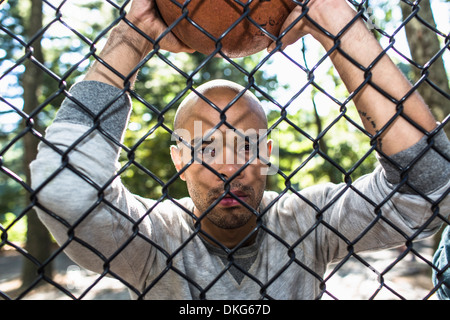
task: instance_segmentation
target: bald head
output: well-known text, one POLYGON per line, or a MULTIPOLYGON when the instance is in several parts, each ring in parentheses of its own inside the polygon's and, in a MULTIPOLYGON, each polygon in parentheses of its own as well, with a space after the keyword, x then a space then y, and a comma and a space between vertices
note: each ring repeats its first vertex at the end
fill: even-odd
MULTIPOLYGON (((195 92, 191 92, 183 101, 180 105, 176 113, 174 121, 174 130, 184 127, 186 120, 204 112, 221 112, 216 110, 206 102, 208 100, 210 101, 221 110, 225 108, 239 96, 239 98, 235 101, 243 101, 248 110, 252 115, 260 118, 264 123, 267 129, 267 118, 260 102, 254 94, 247 90, 243 86, 227 80, 213 80, 198 87, 195 92), (224 98, 227 102, 226 105, 218 105, 219 100, 223 101, 224 98), (207 99, 206 101, 203 97, 207 99)), ((234 104, 230 107, 230 108, 234 108, 234 104)))

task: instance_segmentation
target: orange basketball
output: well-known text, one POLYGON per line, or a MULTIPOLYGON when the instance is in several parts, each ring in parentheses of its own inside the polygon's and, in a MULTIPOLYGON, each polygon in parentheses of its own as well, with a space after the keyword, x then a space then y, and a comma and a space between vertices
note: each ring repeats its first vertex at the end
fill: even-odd
POLYGON ((216 49, 216 39, 220 39, 221 51, 230 58, 243 57, 253 54, 265 49, 272 41, 260 28, 264 29, 272 35, 278 36, 283 23, 296 4, 290 0, 254 0, 246 7, 249 0, 192 0, 184 5, 185 0, 156 0, 157 6, 164 21, 170 26, 183 15, 183 9, 188 15, 179 21, 172 31, 180 40, 193 49, 204 54, 209 54, 216 49), (235 24, 229 32, 225 33, 233 24, 235 24), (202 32, 199 28, 204 29, 209 35, 202 32))

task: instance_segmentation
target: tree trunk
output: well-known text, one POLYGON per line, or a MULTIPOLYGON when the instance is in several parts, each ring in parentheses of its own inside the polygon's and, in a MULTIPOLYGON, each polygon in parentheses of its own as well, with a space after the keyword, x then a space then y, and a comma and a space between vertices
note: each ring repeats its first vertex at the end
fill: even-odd
MULTIPOLYGON (((442 57, 442 55, 427 69, 413 67, 416 82, 421 77, 424 72, 429 72, 428 79, 447 95, 446 97, 440 93, 428 83, 422 83, 418 89, 418 91, 429 106, 438 121, 442 121, 446 116, 450 114, 450 104, 448 98, 450 95, 450 90, 447 76, 442 57)), ((426 27, 419 19, 413 18, 405 26, 406 33, 411 53, 413 60, 421 66, 424 66, 441 50, 438 37, 435 32, 426 27)), ((417 14, 432 27, 436 27, 436 25, 429 0, 424 0, 420 2, 420 9, 417 14)), ((401 7, 404 21, 410 16, 413 10, 411 6, 401 1, 401 7)), ((450 133, 450 125, 446 125, 445 130, 448 136, 450 133)))
MULTIPOLYGON (((436 54, 440 49, 439 39, 435 32, 426 27, 423 23, 414 17, 405 27, 407 37, 412 57, 414 61, 424 67, 436 54)), ((428 105, 438 121, 441 121, 450 114, 450 106, 449 99, 440 93, 428 83, 421 83, 423 84, 417 89, 428 105)), ((428 70, 429 74, 428 79, 437 86, 448 96, 450 96, 450 90, 447 76, 442 57, 442 54, 432 65, 428 70)), ((435 28, 436 26, 429 0, 424 0, 420 2, 420 8, 418 15, 430 25, 435 28)), ((407 19, 413 10, 411 6, 401 2, 403 20, 407 19)), ((437 249, 441 236, 442 230, 434 236, 434 249, 437 249)), ((414 73, 416 82, 422 75, 425 70, 414 68, 414 73)), ((450 125, 448 124, 443 128, 447 135, 450 136, 450 125)))
MULTIPOLYGON (((40 264, 47 260, 51 252, 51 238, 47 230, 42 224, 38 218, 35 211, 32 208, 27 214, 28 227, 25 248, 29 254, 33 256, 40 264)), ((25 64, 26 69, 23 75, 22 83, 24 91, 24 112, 29 115, 35 109, 39 106, 39 91, 42 85, 43 79, 43 74, 41 69, 31 61, 29 59, 25 64)), ((37 146, 39 141, 30 131, 23 137, 24 153, 24 157, 23 162, 27 183, 30 184, 30 173, 29 166, 30 162, 36 158, 37 152, 37 146)), ((30 11, 29 24, 27 28, 27 36, 28 42, 42 27, 42 23, 43 17, 41 0, 31 0, 31 7, 30 11)), ((34 263, 25 256, 22 271, 22 288, 26 288, 37 279, 37 271, 41 266, 34 263)), ((33 40, 31 46, 33 49, 33 57, 40 62, 44 61, 40 42, 40 38, 33 40)), ((50 263, 45 269, 45 275, 51 278, 52 268, 50 263)), ((31 129, 29 121, 24 121, 23 130, 31 129)), ((38 119, 34 119, 35 124, 31 127, 38 130, 38 119)), ((44 284, 42 280, 39 284, 44 284)))

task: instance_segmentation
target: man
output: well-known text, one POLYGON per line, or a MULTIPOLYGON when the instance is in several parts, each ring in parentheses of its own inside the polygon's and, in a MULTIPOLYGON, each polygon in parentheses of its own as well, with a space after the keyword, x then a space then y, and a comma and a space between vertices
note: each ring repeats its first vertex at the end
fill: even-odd
MULTIPOLYGON (((361 66, 351 63, 338 49, 331 52, 331 58, 353 98, 367 132, 377 136, 377 149, 390 160, 381 157, 382 167, 348 185, 326 184, 287 194, 265 191, 264 160, 251 158, 249 142, 240 149, 237 133, 267 128, 267 121, 258 100, 248 91, 227 81, 214 81, 199 87, 184 100, 177 113, 174 126, 179 133, 177 145, 171 148, 172 159, 181 179, 186 181, 190 198, 176 200, 156 201, 132 195, 120 182, 117 163, 119 148, 130 108, 126 90, 133 83, 137 66, 153 46, 123 21, 114 29, 100 57, 118 73, 97 62, 82 81, 74 86, 46 135, 46 140, 58 148, 42 142, 37 159, 31 165, 40 217, 73 260, 86 268, 118 277, 131 288, 133 297, 152 299, 253 299, 264 298, 287 299, 316 299, 324 293, 322 278, 328 264, 363 250, 380 249, 403 244, 408 237, 420 238, 430 236, 440 227, 440 220, 433 217, 432 205, 439 205, 441 215, 448 215, 449 198, 440 199, 447 188, 450 174, 447 161, 432 149, 424 153, 430 140, 441 153, 449 154, 449 143, 442 131, 435 135, 436 123, 422 99, 418 96, 359 19, 346 28, 356 13, 342 0, 324 0, 309 2, 308 19, 300 19, 282 39, 283 48, 306 34, 311 34, 329 51, 336 41, 315 27, 312 19, 334 36, 347 28, 338 40, 340 48, 361 66), (398 111, 394 102, 402 100, 400 116, 392 120, 398 111), (240 156, 252 162, 247 165, 236 159, 240 156), (409 168, 405 176, 400 174, 398 168, 409 168), (368 75, 370 84, 363 85, 368 75), (417 191, 426 195, 425 200, 417 191)), ((153 1, 133 1, 127 18, 154 40, 166 29, 156 13, 153 1)), ((190 51, 170 33, 157 44, 170 51, 190 51)), ((298 6, 285 21, 285 29, 303 12, 298 6)), ((271 142, 260 138, 260 148, 270 154, 271 142)), ((267 49, 272 50, 281 44, 275 42, 267 49)))

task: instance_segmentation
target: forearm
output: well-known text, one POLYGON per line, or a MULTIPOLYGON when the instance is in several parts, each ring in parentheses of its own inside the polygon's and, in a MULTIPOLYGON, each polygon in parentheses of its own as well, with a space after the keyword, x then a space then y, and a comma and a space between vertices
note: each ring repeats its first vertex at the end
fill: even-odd
POLYGON ((103 82, 117 87, 121 89, 125 86, 132 86, 136 78, 138 65, 153 48, 165 50, 176 53, 179 52, 192 52, 194 51, 176 38, 172 33, 167 31, 167 26, 159 15, 154 0, 133 0, 125 19, 118 24, 112 31, 110 36, 104 48, 91 69, 86 76, 84 80, 91 80, 103 82))
MULTIPOLYGON (((410 147, 419 141, 423 136, 423 132, 417 129, 402 116, 397 117, 388 128, 384 128, 386 124, 394 118, 397 112, 397 107, 403 108, 401 113, 411 120, 425 131, 430 131, 435 128, 436 122, 428 108, 417 92, 407 95, 413 90, 411 85, 383 50, 377 41, 366 27, 360 18, 348 28, 337 41, 339 42, 339 50, 334 50, 330 56, 334 64, 349 92, 355 93, 353 100, 360 115, 365 128, 371 135, 375 135, 383 128, 383 132, 378 138, 378 146, 385 154, 390 155, 397 153, 410 147), (349 60, 341 51, 355 60, 356 64, 349 60), (381 59, 374 63, 381 54, 381 59), (368 79, 368 83, 362 84, 368 79)), ((354 11, 344 3, 345 7, 339 2, 334 2, 338 7, 333 9, 340 14, 339 18, 330 25, 329 16, 323 17, 320 13, 313 17, 319 24, 323 24, 332 35, 337 35, 355 15, 354 11)), ((324 47, 328 52, 335 44, 334 40, 317 30, 312 34, 324 47)))
POLYGON ((99 56, 100 60, 95 61, 92 67, 86 75, 84 80, 99 81, 119 88, 123 88, 126 80, 133 86, 137 73, 136 68, 152 47, 151 43, 142 35, 122 21, 112 31, 104 48, 99 56))

